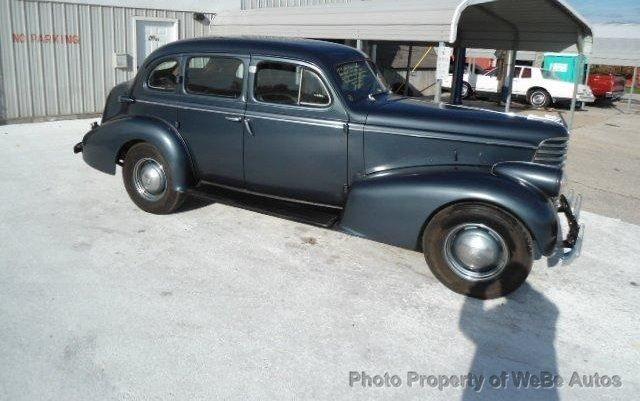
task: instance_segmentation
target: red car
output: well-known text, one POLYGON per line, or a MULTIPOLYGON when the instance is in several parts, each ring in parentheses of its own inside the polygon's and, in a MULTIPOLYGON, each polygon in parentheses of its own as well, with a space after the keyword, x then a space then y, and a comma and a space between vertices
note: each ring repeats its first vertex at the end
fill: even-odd
POLYGON ((616 100, 621 98, 625 92, 625 85, 626 81, 624 77, 622 76, 610 74, 590 74, 588 82, 588 85, 597 99, 607 99, 616 100))

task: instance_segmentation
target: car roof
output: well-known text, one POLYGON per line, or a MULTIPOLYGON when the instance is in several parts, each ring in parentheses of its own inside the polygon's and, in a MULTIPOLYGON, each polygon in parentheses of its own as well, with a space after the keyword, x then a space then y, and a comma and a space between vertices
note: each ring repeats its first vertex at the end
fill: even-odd
POLYGON ((212 52, 270 56, 292 58, 310 62, 321 67, 332 67, 341 63, 353 60, 359 60, 367 57, 364 53, 354 48, 345 45, 319 40, 266 37, 203 37, 172 42, 151 53, 145 62, 145 64, 158 58, 174 54, 212 52))

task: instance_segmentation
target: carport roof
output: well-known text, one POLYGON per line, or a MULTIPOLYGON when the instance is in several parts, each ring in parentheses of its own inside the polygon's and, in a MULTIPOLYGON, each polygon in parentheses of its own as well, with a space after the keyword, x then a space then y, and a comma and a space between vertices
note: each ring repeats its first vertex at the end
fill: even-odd
POLYGON ((212 21, 211 32, 217 35, 255 35, 318 38, 323 39, 351 39, 433 42, 439 42, 471 48, 510 49, 541 51, 564 51, 592 35, 587 22, 562 0, 369 0, 329 6, 283 7, 220 13, 212 21))
POLYGON ((592 55, 589 58, 589 63, 620 66, 640 66, 640 24, 599 24, 594 26, 594 34, 592 55))

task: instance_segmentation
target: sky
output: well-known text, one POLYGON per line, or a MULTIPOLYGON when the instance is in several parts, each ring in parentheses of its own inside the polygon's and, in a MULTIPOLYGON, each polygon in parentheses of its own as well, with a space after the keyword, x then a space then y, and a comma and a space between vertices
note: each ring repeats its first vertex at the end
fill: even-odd
POLYGON ((640 0, 566 0, 570 5, 592 23, 640 23, 640 0))

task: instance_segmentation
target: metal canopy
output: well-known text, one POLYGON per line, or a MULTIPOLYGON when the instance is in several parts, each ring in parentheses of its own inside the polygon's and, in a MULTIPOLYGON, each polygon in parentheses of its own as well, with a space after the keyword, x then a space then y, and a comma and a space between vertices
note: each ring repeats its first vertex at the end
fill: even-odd
POLYGON ((329 6, 284 7, 221 13, 212 21, 211 33, 224 36, 235 35, 255 35, 333 39, 351 39, 430 42, 443 42, 453 46, 475 48, 510 49, 541 51, 563 51, 581 42, 581 38, 591 38, 591 29, 584 19, 561 0, 372 0, 329 6))
POLYGON ((593 49, 589 59, 589 64, 598 64, 633 67, 640 66, 640 24, 598 24, 593 27, 594 32, 593 49))

